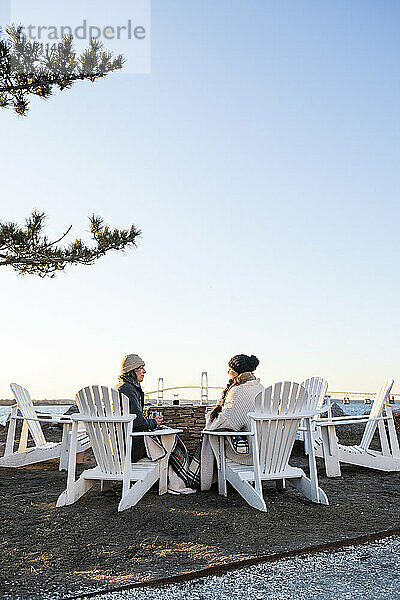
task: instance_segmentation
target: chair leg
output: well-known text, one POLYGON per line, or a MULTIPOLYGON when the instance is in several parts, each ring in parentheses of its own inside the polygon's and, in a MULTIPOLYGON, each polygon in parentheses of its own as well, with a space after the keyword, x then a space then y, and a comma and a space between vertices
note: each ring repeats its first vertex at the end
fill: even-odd
POLYGON ((337 477, 341 475, 338 446, 337 438, 335 430, 335 426, 321 426, 321 433, 326 475, 329 477, 337 477))
POLYGON ((129 490, 125 491, 123 489, 123 494, 120 502, 118 508, 119 512, 127 509, 128 508, 133 507, 156 482, 159 476, 159 472, 158 468, 154 468, 145 475, 143 479, 136 482, 129 490))
POLYGON ((59 471, 68 470, 69 452, 71 439, 70 441, 70 433, 71 427, 69 423, 64 423, 63 426, 62 438, 60 448, 60 452, 59 471))
POLYGON ((385 407, 385 412, 387 417, 388 417, 387 421, 387 425, 389 437, 390 449, 390 455, 394 458, 400 458, 400 453, 399 442, 393 417, 393 412, 391 407, 387 404, 385 407))
POLYGON ((311 493, 314 502, 319 502, 319 496, 318 475, 316 463, 315 451, 313 441, 313 427, 312 423, 311 418, 306 418, 306 437, 308 440, 308 444, 309 452, 308 456, 309 470, 309 475, 312 488, 311 493))
POLYGON ((161 460, 159 466, 159 495, 162 495, 168 492, 168 468, 169 456, 168 454, 162 459, 161 460))
POLYGON ((304 436, 303 441, 304 439, 304 451, 305 455, 308 455, 309 453, 309 445, 307 436, 304 436))
POLYGON ((284 479, 279 479, 281 480, 276 480, 276 489, 279 491, 284 491, 286 488, 286 480, 284 479))
POLYGON ((243 480, 231 469, 227 466, 226 473, 226 477, 229 482, 237 491, 244 499, 248 504, 254 508, 263 512, 267 512, 267 508, 265 502, 263 498, 249 482, 243 480))
POLYGON ((8 456, 13 454, 14 446, 15 435, 16 425, 16 416, 17 412, 14 406, 11 414, 10 419, 6 442, 4 456, 8 456), (14 414, 14 419, 13 417, 14 414))
POLYGON ((223 436, 219 436, 219 449, 218 472, 218 494, 227 497, 226 469, 225 454, 225 441, 223 436))
POLYGON ((382 454, 385 456, 390 456, 391 454, 388 437, 386 431, 385 425, 383 421, 379 421, 378 426, 379 435, 380 439, 381 447, 382 454))
POLYGON ((85 479, 82 474, 79 479, 71 484, 67 488, 59 497, 56 504, 57 507, 60 507, 72 504, 74 503, 95 485, 95 480, 85 479))
POLYGON ((291 480, 294 486, 306 497, 313 502, 325 505, 329 505, 329 501, 325 493, 321 488, 317 487, 316 491, 314 485, 309 478, 304 475, 302 477, 296 478, 291 480))
POLYGON ((20 438, 18 450, 18 452, 23 452, 27 449, 28 433, 28 426, 26 421, 23 421, 23 423, 20 438))

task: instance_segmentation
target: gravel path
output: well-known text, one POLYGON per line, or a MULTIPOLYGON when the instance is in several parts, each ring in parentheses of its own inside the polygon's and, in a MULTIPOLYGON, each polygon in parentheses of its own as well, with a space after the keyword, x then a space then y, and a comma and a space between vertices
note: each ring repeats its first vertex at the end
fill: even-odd
POLYGON ((400 600, 400 537, 396 537, 332 552, 324 552, 287 559, 243 569, 217 577, 211 577, 183 584, 166 586, 156 589, 140 589, 98 596, 93 600, 175 600, 179 599, 202 600, 216 600, 226 598, 233 600, 293 600, 308 600, 312 599, 335 600, 400 600))

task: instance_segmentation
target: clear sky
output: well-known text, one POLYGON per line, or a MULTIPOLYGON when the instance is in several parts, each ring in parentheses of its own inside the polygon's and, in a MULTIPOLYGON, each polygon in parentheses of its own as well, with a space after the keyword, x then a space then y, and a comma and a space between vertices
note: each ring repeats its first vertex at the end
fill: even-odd
POLYGON ((237 353, 256 354, 260 360, 259 375, 265 385, 281 379, 301 380, 314 374, 326 377, 332 390, 374 391, 387 376, 398 377, 400 361, 399 197, 400 3, 393 0, 336 0, 332 3, 309 0, 152 0, 152 73, 111 75, 101 82, 80 84, 46 102, 34 101, 25 120, 8 111, 0 111, 1 220, 23 221, 34 206, 48 214, 49 233, 57 235, 72 223, 74 236, 87 235, 89 214, 101 214, 112 226, 127 227, 133 222, 144 231, 138 250, 105 257, 93 267, 73 267, 53 280, 19 277, 10 270, 0 271, 1 344, 0 397, 10 397, 9 384, 12 380, 27 386, 34 398, 53 397, 72 398, 80 387, 91 383, 114 385, 123 354, 134 352, 144 357, 148 371, 145 387, 152 390, 161 375, 166 385, 197 384, 204 369, 213 385, 225 384, 228 358, 237 353))

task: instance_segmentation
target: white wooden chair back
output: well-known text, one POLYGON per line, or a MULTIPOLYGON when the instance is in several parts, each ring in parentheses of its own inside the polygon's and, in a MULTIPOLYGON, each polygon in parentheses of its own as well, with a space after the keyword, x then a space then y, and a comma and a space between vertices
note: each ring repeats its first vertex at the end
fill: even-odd
POLYGON ((94 417, 93 421, 86 421, 85 425, 92 447, 93 452, 98 465, 103 472, 112 475, 123 475, 126 441, 125 430, 126 423, 106 422, 98 422, 95 418, 101 418, 127 416, 129 412, 129 398, 115 389, 104 386, 90 386, 82 389, 76 394, 76 401, 81 414, 87 417, 94 417))
POLYGON ((11 383, 10 386, 13 393, 16 399, 17 406, 20 411, 23 418, 28 420, 24 421, 24 422, 28 428, 34 441, 37 446, 43 446, 46 442, 40 423, 37 421, 31 420, 37 418, 36 412, 28 390, 15 383, 11 383))
POLYGON ((308 395, 304 387, 297 383, 285 381, 277 383, 265 389, 264 393, 259 394, 256 399, 256 413, 265 413, 265 419, 252 421, 252 427, 256 429, 258 445, 258 460, 261 476, 270 475, 281 473, 286 469, 294 443, 299 425, 307 410, 308 395), (273 419, 272 416, 280 416, 280 419, 273 419))
POLYGON ((325 397, 328 389, 328 382, 320 377, 312 377, 302 382, 301 384, 306 390, 308 394, 308 402, 307 406, 308 410, 317 410, 323 406, 325 397))
POLYGON ((361 442, 358 447, 363 450, 368 450, 375 432, 378 425, 378 421, 374 420, 377 417, 381 416, 383 410, 384 404, 387 400, 394 383, 394 380, 387 380, 383 385, 377 395, 373 403, 369 416, 369 420, 366 424, 361 442))

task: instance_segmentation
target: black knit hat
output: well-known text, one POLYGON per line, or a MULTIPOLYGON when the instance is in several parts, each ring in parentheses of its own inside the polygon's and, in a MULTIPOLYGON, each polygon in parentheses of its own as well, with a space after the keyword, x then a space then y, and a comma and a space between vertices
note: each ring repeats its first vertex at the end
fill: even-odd
POLYGON ((254 371, 257 367, 259 363, 258 359, 255 355, 248 356, 244 354, 239 354, 230 359, 228 364, 231 369, 235 371, 239 375, 245 372, 250 372, 254 371))

